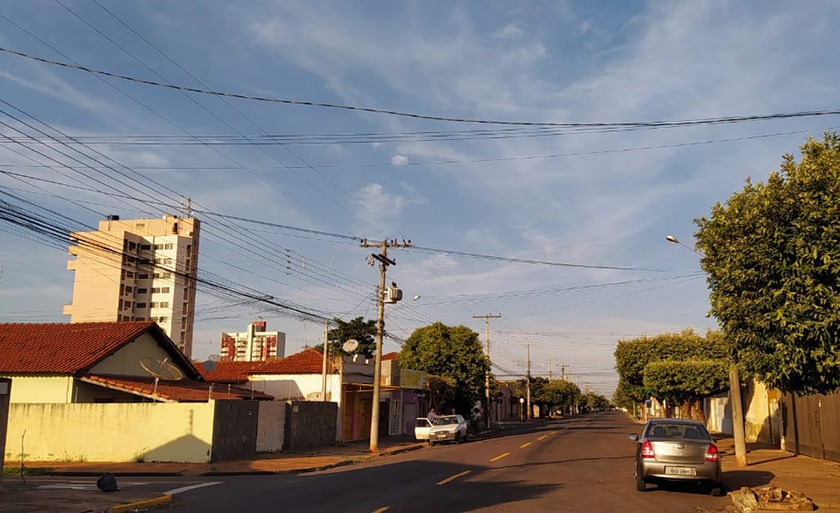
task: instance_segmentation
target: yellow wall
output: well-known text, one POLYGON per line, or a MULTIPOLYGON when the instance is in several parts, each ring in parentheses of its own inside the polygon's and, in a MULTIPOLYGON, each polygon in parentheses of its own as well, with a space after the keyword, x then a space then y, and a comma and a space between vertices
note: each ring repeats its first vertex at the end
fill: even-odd
POLYGON ((68 376, 27 376, 5 375, 0 377, 10 377, 13 381, 12 393, 10 399, 12 403, 64 403, 71 402, 73 390, 73 378, 68 376))
MULTIPOLYGON (((151 375, 143 369, 139 363, 140 359, 147 357, 151 357, 159 359, 167 358, 168 354, 161 348, 149 333, 144 333, 131 343, 124 346, 110 357, 90 369, 90 374, 106 374, 128 376, 139 376, 148 377, 151 375)), ((171 357, 169 361, 171 364, 171 357)))
POLYGON ((88 404, 12 404, 10 408, 5 458, 7 464, 21 461, 21 438, 24 434, 23 458, 24 462, 47 461, 88 461, 121 462, 146 461, 209 462, 212 441, 215 400, 208 403, 178 403, 164 404, 142 403, 88 404))

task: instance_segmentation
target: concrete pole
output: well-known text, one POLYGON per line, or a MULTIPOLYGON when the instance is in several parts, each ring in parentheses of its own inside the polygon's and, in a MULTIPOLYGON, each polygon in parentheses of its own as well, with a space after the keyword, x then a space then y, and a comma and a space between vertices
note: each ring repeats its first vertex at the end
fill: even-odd
POLYGON ((744 418, 743 414, 739 375, 736 364, 733 361, 730 365, 729 377, 730 379, 730 405, 732 414, 733 428, 733 435, 735 446, 735 456, 736 466, 741 467, 748 466, 747 452, 745 439, 744 418))
POLYGON ((327 401, 326 395, 327 389, 327 365, 329 349, 328 335, 329 327, 329 320, 325 321, 324 336, 323 354, 322 369, 322 401, 327 401))
MULTIPOLYGON (((370 452, 378 453, 379 418, 380 406, 381 372, 382 350, 382 343, 384 327, 384 300, 386 281, 386 274, 387 266, 385 261, 380 261, 380 283, 378 291, 378 305, 375 354, 374 363, 375 367, 374 372, 373 395, 371 413, 370 443, 369 448, 370 452)), ((387 241, 383 241, 381 247, 381 256, 386 259, 388 246, 387 241)))

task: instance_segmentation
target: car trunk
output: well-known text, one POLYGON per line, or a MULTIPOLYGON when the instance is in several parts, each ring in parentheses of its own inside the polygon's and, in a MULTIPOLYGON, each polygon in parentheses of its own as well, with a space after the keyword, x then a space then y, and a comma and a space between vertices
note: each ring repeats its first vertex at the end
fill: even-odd
POLYGON ((655 460, 660 463, 671 464, 690 464, 694 465, 701 464, 705 461, 706 454, 709 443, 697 441, 655 441, 651 440, 655 456, 655 460))

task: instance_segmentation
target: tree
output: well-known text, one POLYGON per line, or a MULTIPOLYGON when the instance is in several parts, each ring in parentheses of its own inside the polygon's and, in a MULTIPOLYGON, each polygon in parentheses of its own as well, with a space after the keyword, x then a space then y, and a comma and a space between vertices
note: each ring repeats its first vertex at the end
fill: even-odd
POLYGON ((470 412, 476 400, 484 396, 485 373, 489 368, 488 362, 483 352, 477 333, 464 326, 451 327, 439 322, 415 330, 406 341, 399 355, 400 365, 408 368, 422 370, 434 375, 450 379, 454 387, 453 407, 460 412, 470 412))
POLYGON ((362 317, 358 317, 348 322, 334 317, 333 322, 338 326, 328 331, 328 338, 330 341, 330 346, 331 354, 360 354, 368 358, 374 357, 375 346, 376 320, 366 320, 362 317), (358 341, 359 345, 357 349, 350 353, 343 351, 342 346, 349 339, 354 339, 358 341))
POLYGON ((719 322, 726 337, 732 342, 730 350, 742 371, 774 388, 802 394, 829 393, 840 388, 840 139, 836 133, 826 133, 822 141, 810 139, 801 147, 802 157, 798 164, 791 155, 785 155, 780 170, 772 172, 765 183, 752 183, 749 179, 741 191, 734 194, 723 204, 713 205, 710 218, 697 218, 697 245, 704 253, 701 263, 708 276, 712 314, 719 322))
POLYGON ((614 353, 622 393, 639 403, 650 397, 661 399, 670 399, 677 404, 686 404, 723 389, 727 374, 727 343, 717 332, 709 332, 705 338, 689 329, 679 332, 619 341, 614 353))
MULTIPOLYGON (((724 390, 728 387, 728 378, 729 364, 725 359, 713 360, 698 358, 690 358, 686 360, 676 360, 670 359, 651 362, 646 365, 644 371, 644 385, 659 399, 667 399, 676 404, 683 404, 689 406, 688 416, 692 416, 691 405, 697 403, 700 398, 708 396, 724 390)), ((693 417, 702 418, 702 409, 695 410, 693 417)))

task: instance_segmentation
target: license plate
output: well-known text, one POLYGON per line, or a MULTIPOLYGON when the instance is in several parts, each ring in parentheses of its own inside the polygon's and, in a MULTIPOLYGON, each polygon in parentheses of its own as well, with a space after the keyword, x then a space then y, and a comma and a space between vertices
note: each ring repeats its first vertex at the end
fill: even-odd
POLYGON ((665 467, 665 473, 671 475, 691 476, 695 475, 695 469, 690 467, 665 467))
POLYGON ((436 435, 439 438, 446 438, 447 436, 448 435, 444 433, 440 433, 436 435))

